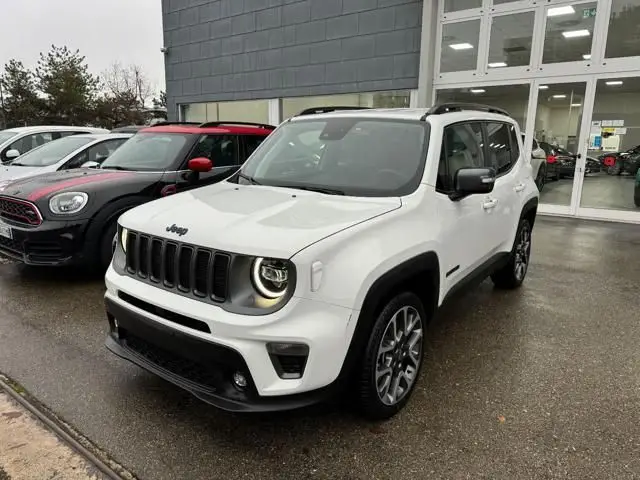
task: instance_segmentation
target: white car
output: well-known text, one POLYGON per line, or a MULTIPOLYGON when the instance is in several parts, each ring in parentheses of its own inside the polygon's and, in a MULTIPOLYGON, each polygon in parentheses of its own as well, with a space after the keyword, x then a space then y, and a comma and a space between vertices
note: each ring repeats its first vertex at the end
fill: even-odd
POLYGON ((31 150, 8 164, 0 167, 0 185, 6 184, 10 181, 44 173, 83 167, 92 167, 100 165, 109 155, 132 136, 132 134, 80 134, 69 136, 53 141, 31 150))
POLYGON ((0 130, 0 162, 6 163, 15 159, 25 153, 48 142, 71 135, 86 133, 109 133, 107 129, 89 127, 67 126, 35 126, 31 127, 23 127, 0 130))
POLYGON ((539 193, 524 155, 517 122, 500 110, 476 105, 446 104, 427 109, 393 109, 345 111, 295 117, 281 124, 256 150, 237 173, 221 183, 178 194, 134 208, 119 217, 118 241, 106 278, 105 302, 110 329, 106 342, 108 349, 225 410, 261 411, 302 407, 350 388, 364 416, 388 419, 406 404, 417 382, 423 361, 426 328, 437 308, 457 290, 489 275, 498 288, 517 288, 527 273, 539 193))

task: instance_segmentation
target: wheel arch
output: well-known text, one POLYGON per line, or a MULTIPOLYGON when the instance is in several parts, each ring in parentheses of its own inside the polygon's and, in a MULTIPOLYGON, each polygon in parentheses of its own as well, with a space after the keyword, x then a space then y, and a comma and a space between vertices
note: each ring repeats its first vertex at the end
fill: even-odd
POLYGON ((147 202, 150 199, 137 195, 128 195, 110 201, 101 208, 92 218, 87 230, 86 237, 87 243, 92 244, 99 240, 102 234, 110 224, 122 214, 128 210, 147 202))
POLYGON ((438 306, 440 289, 440 269, 438 256, 435 252, 431 251, 417 255, 404 261, 379 276, 368 289, 357 318, 354 332, 340 375, 341 380, 349 378, 357 365, 365 348, 377 315, 388 302, 392 298, 401 292, 408 291, 415 293, 422 302, 428 317, 427 322, 431 319, 438 306))

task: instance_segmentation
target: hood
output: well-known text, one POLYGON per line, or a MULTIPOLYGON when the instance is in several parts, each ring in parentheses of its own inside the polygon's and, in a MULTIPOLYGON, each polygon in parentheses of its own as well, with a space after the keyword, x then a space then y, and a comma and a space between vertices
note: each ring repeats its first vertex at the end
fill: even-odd
POLYGON ((33 167, 11 166, 2 166, 0 169, 0 182, 4 182, 17 179, 31 176, 36 175, 43 172, 43 167, 33 167))
POLYGON ((398 197, 372 198, 336 196, 287 188, 249 185, 244 186, 223 182, 212 186, 197 189, 142 205, 122 215, 119 222, 125 227, 146 233, 187 243, 235 253, 280 258, 289 258, 311 244, 357 224, 400 208, 401 202, 398 197), (172 229, 178 233, 168 231, 174 225, 178 228, 172 229))

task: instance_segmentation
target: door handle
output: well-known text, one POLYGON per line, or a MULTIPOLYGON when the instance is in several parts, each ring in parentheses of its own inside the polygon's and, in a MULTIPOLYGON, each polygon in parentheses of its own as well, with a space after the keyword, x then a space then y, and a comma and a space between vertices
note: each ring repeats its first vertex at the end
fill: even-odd
POLYGON ((483 209, 488 210, 493 208, 497 205, 498 201, 497 199, 490 199, 492 200, 488 200, 483 203, 483 209))
POLYGON ((524 190, 526 187, 527 186, 523 183, 522 183, 515 185, 514 189, 516 192, 520 192, 524 190))

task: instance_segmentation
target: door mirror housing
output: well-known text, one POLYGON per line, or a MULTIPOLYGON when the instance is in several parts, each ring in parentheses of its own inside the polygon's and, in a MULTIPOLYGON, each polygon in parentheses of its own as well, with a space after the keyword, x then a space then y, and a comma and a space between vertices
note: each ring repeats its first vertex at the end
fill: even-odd
POLYGON ((80 168, 99 168, 100 166, 100 162, 92 161, 87 161, 80 166, 80 168))
POLYGON ((15 149, 10 149, 5 155, 8 160, 12 160, 20 156, 20 154, 19 150, 15 149))
POLYGON ((483 194, 490 193, 494 187, 496 175, 495 169, 491 168, 486 168, 466 167, 458 170, 455 175, 454 180, 454 192, 449 196, 453 200, 458 200, 469 195, 476 194, 483 194))
POLYGON ((209 158, 203 157, 197 157, 199 158, 194 158, 188 161, 188 169, 194 172, 203 173, 211 171, 213 167, 213 162, 209 158))

